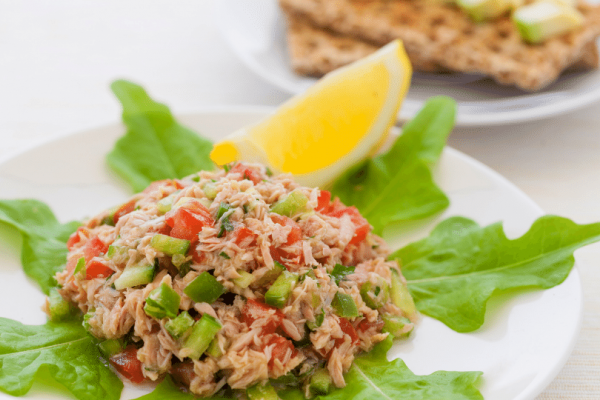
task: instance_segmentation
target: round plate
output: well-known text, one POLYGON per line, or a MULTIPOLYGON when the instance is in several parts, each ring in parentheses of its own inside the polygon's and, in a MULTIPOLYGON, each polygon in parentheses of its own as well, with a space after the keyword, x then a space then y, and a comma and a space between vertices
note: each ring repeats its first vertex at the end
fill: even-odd
MULTIPOLYGON (((464 126, 498 125, 539 119, 562 114, 582 107, 600 99, 600 70, 587 72, 565 73, 553 84, 541 91, 534 93, 525 92, 515 88, 498 85, 490 79, 483 79, 477 75, 452 74, 414 73, 410 90, 400 112, 399 120, 411 119, 420 109, 427 98, 437 95, 447 95, 454 98, 458 101, 457 125, 464 126)), ((314 83, 317 79, 298 76, 291 69, 288 54, 284 20, 276 0, 265 0, 258 2, 251 2, 244 0, 221 0, 215 3, 216 24, 235 53, 252 71, 274 85, 293 94, 301 93, 314 83)))
MULTIPOLYGON (((428 374, 438 370, 485 372, 481 390, 486 400, 531 400, 545 388, 561 369, 572 350, 579 329, 582 309, 582 295, 578 270, 574 269, 564 283, 550 290, 531 290, 497 296, 489 302, 485 325, 476 332, 468 334, 456 333, 434 319, 423 316, 410 340, 396 342, 389 356, 402 358, 415 374, 428 374)), ((0 163, 1 198, 36 198, 48 203, 61 221, 85 218, 113 205, 124 202, 131 192, 106 166, 105 156, 125 129, 117 125, 73 135, 45 143, 0 163)), ((388 230, 383 234, 393 249, 423 237, 441 220, 452 215, 462 215, 472 218, 482 225, 503 221, 507 234, 510 238, 522 235, 542 212, 529 198, 501 176, 478 162, 455 150, 446 148, 434 172, 434 178, 451 199, 451 206, 440 216, 395 230, 388 230)), ((19 262, 18 243, 0 240, 0 304, 11 305, 2 307, 0 316, 31 324, 43 323, 46 317, 40 310, 44 297, 24 275, 19 262)), ((238 128, 257 121, 273 110, 264 108, 218 110, 207 111, 181 118, 183 123, 213 139, 217 139, 238 128)), ((60 392, 36 385, 28 397, 36 398, 61 397, 60 392)), ((123 398, 135 398, 150 388, 127 385, 123 398)), ((1 225, 0 234, 9 228, 1 225)), ((9 397, 0 393, 0 399, 9 397)))

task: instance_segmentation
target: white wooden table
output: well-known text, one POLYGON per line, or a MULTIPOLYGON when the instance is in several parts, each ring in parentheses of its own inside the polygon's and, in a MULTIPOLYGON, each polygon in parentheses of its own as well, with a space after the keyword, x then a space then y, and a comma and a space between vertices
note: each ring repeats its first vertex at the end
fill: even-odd
MULTIPOLYGON (((290 95, 268 85, 242 65, 222 39, 211 18, 212 2, 200 0, 158 1, 154 0, 83 2, 79 0, 23 1, 0 0, 0 159, 55 137, 119 121, 120 108, 108 88, 111 81, 121 77, 132 79, 144 85, 156 99, 168 102, 175 113, 186 113, 217 105, 278 105, 290 95)), ((572 114, 542 121, 504 127, 456 129, 450 139, 450 145, 470 155, 491 167, 513 182, 532 198, 548 213, 561 215, 582 223, 600 221, 600 103, 572 114)), ((585 306, 583 328, 574 352, 562 372, 538 399, 600 399, 600 245, 596 244, 578 251, 585 296, 585 306)))

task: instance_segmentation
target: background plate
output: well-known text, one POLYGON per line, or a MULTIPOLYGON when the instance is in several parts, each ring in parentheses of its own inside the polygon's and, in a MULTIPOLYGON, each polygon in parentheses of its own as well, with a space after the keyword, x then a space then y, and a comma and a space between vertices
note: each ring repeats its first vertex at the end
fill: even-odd
MULTIPOLYGON (((488 79, 473 75, 453 74, 415 73, 408 95, 404 102, 399 116, 400 120, 410 119, 421 109, 425 99, 437 95, 449 95, 458 101, 457 125, 464 126, 495 125, 534 120, 562 114, 582 107, 600 99, 600 69, 594 71, 564 74, 553 84, 539 92, 529 93, 510 87, 501 86, 488 79)), ((285 35, 285 24, 276 0, 249 1, 245 0, 219 0, 215 5, 216 24, 235 53, 252 71, 274 85, 293 94, 302 92, 317 80, 295 75, 290 66, 285 35)))
MULTIPOLYGON (((570 354, 579 330, 582 308, 582 296, 578 271, 574 269, 563 284, 546 291, 518 291, 518 296, 503 294, 489 302, 485 325, 475 333, 458 334, 437 321, 424 316, 409 341, 397 342, 390 353, 391 357, 402 357, 415 374, 428 374, 438 370, 484 371, 484 378, 481 388, 486 400, 531 400, 544 389, 557 374, 570 354)), ((128 188, 107 169, 104 159, 118 137, 124 133, 124 127, 116 125, 73 135, 43 144, 4 161, 0 162, 0 198, 36 198, 48 203, 61 221, 80 219, 122 202, 131 194, 128 188)), ((451 207, 442 215, 414 225, 397 226, 383 233, 393 249, 425 236, 437 222, 451 215, 465 215, 484 225, 501 220, 509 237, 521 236, 542 212, 527 196, 495 172, 465 155, 452 149, 445 149, 433 176, 451 200, 451 207)), ((19 242, 2 240, 0 247, 0 315, 30 324, 45 323, 45 317, 40 308, 44 300, 43 296, 23 274, 19 261, 19 242)), ((262 108, 239 108, 207 111, 181 118, 183 123, 213 139, 217 139, 238 128, 256 121, 273 110, 262 108)), ((43 387, 36 383, 27 398, 64 398, 64 394, 55 388, 43 387)), ((147 392, 150 388, 127 386, 123 398, 133 398, 147 392)), ((8 227, 1 225, 0 234, 6 231, 8 227)), ((1 392, 0 398, 11 398, 1 392)))

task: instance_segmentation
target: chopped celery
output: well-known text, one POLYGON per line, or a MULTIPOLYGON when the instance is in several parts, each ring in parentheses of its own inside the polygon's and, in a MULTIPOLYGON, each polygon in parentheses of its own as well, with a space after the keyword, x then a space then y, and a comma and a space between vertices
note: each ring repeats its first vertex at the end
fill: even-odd
POLYGON ((180 301, 180 297, 177 292, 165 283, 162 283, 159 287, 151 291, 149 295, 146 299, 146 305, 143 307, 146 314, 157 319, 161 319, 166 317, 175 318, 179 309, 180 301))
POLYGON ((102 341, 98 345, 99 349, 105 357, 107 359, 114 355, 122 352, 125 347, 124 342, 120 339, 110 339, 102 341))
POLYGON ((259 383, 246 389, 246 394, 249 400, 278 400, 279 398, 275 390, 272 385, 268 383, 264 385, 259 383))
POLYGON ((234 284, 242 288, 246 288, 254 281, 254 277, 252 274, 242 270, 237 271, 240 276, 240 277, 233 279, 234 284))
POLYGON ((322 311, 321 313, 316 315, 315 317, 315 321, 307 321, 307 325, 310 330, 313 331, 315 330, 323 324, 325 315, 322 311))
POLYGON ((158 201, 157 204, 158 211, 162 214, 164 214, 171 210, 173 203, 174 197, 180 192, 178 191, 158 201))
POLYGON ((206 198, 200 198, 199 201, 202 205, 208 209, 211 207, 212 203, 212 201, 206 198))
POLYGON ((114 283, 115 289, 120 290, 127 288, 150 283, 153 280, 155 271, 155 266, 150 264, 140 264, 128 267, 127 267, 119 277, 114 283))
POLYGON ((212 182, 209 182, 204 185, 202 189, 203 189, 204 193, 208 199, 213 200, 215 199, 218 193, 216 186, 216 184, 212 182))
POLYGON ((378 277, 376 285, 369 281, 365 282, 362 286, 360 290, 361 296, 366 305, 372 309, 377 309, 381 307, 386 303, 389 298, 389 286, 386 281, 382 277, 378 277))
POLYGON ((255 284, 258 286, 262 286, 271 282, 275 281, 286 269, 280 262, 274 261, 274 267, 268 271, 266 273, 256 280, 255 284))
POLYGON ((283 308, 287 302, 289 297, 291 294, 294 287, 297 283, 299 278, 297 274, 288 271, 284 271, 275 281, 273 284, 265 294, 265 302, 270 305, 279 308, 283 308))
POLYGON ((397 271, 392 268, 392 279, 391 296, 392 302, 404 312, 406 316, 413 317, 416 313, 416 308, 412 297, 410 294, 408 289, 401 281, 397 271))
POLYGON ((85 279, 86 275, 86 268, 85 263, 86 265, 85 259, 84 257, 80 257, 77 262, 76 266, 72 275, 78 279, 85 279))
POLYGON ((206 352, 209 355, 216 358, 221 357, 223 354, 219 346, 217 337, 215 337, 210 344, 206 352))
POLYGON ((408 318, 390 315, 384 314, 382 316, 384 323, 383 331, 388 332, 395 337, 401 337, 408 336, 413 329, 414 325, 412 323, 408 318))
POLYGON ((308 202, 308 198, 302 192, 298 190, 293 190, 287 197, 273 205, 270 211, 284 216, 291 217, 301 212, 309 211, 308 202))
POLYGON ((203 353, 207 350, 210 344, 222 327, 221 323, 217 319, 205 313, 200 320, 193 325, 192 331, 185 341, 183 348, 191 350, 189 357, 194 360, 198 360, 203 353))
POLYGON ((90 309, 85 315, 84 313, 82 325, 87 331, 90 331, 91 327, 90 328, 89 320, 94 317, 95 313, 95 311, 94 309, 90 309))
POLYGON ((224 286, 213 276, 209 273, 204 271, 184 288, 184 293, 194 301, 199 302, 213 303, 215 301, 225 292, 224 286))
POLYGON ((172 260, 173 265, 174 265, 178 268, 183 264, 188 261, 186 256, 182 254, 177 254, 177 253, 173 255, 171 260, 172 260))
POLYGON ((337 315, 341 317, 348 318, 355 318, 361 315, 360 314, 354 301, 351 295, 343 293, 338 291, 335 296, 331 304, 337 315))
POLYGON ((107 252, 107 257, 108 259, 112 259, 117 256, 121 256, 127 254, 129 249, 125 246, 110 245, 107 252))
POLYGON ((165 325, 166 329, 173 338, 178 339, 182 337, 193 325, 194 321, 187 311, 182 311, 178 316, 173 319, 168 321, 165 325))
POLYGON ((327 369, 323 368, 319 368, 312 376, 310 380, 309 388, 311 393, 315 395, 328 395, 331 386, 332 380, 327 369))
POLYGON ((152 238, 150 244, 153 248, 166 254, 171 256, 175 254, 180 254, 185 255, 189 249, 190 245, 190 241, 183 239, 173 238, 169 236, 161 234, 155 234, 152 238))
POLYGON ((62 297, 56 288, 52 288, 49 294, 48 299, 48 309, 51 320, 55 322, 60 321, 67 319, 70 315, 72 310, 70 303, 62 297))

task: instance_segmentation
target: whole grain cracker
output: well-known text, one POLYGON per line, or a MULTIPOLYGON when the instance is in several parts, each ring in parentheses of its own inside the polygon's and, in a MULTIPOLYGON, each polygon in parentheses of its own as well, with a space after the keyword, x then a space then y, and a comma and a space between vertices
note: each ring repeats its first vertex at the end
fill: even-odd
POLYGON ((582 28, 559 37, 552 38, 539 45, 529 45, 523 42, 509 17, 505 17, 482 24, 475 24, 457 7, 420 0, 279 0, 282 7, 292 18, 303 18, 319 28, 380 46, 398 38, 402 40, 408 54, 417 55, 422 60, 427 60, 453 71, 489 75, 501 84, 514 85, 526 90, 538 90, 553 82, 565 70, 575 64, 592 65, 594 61, 588 53, 600 31, 600 8, 582 3, 577 7, 586 19, 582 28))

